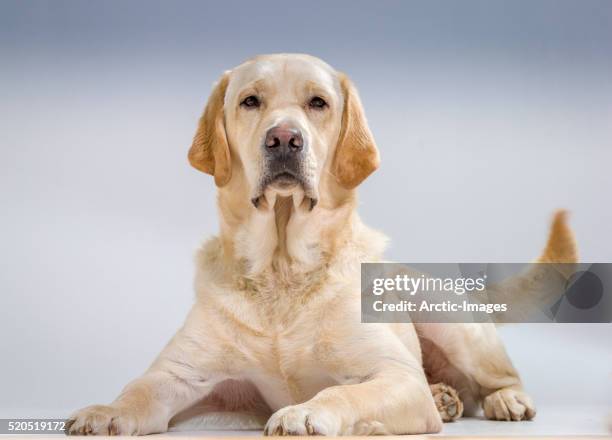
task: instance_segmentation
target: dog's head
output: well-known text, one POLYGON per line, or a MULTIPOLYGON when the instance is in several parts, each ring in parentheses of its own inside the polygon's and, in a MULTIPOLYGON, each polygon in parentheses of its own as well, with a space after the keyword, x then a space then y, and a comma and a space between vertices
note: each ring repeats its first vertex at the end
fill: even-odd
POLYGON ((354 188, 379 166, 379 155, 365 118, 357 92, 348 78, 317 58, 305 55, 280 54, 256 57, 225 73, 216 85, 207 104, 189 153, 190 163, 196 168, 214 176, 217 187, 224 187, 234 179, 247 183, 250 201, 257 207, 271 194, 289 197, 298 195, 310 210, 315 206, 319 198, 321 180, 348 190, 354 188))

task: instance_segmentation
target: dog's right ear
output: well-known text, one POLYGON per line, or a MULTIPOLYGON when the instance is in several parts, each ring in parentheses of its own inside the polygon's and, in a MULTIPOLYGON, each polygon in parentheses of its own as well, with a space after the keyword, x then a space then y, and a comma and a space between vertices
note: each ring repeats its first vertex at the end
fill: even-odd
POLYGON ((227 71, 215 86, 209 98, 203 114, 200 119, 198 128, 188 155, 189 162, 194 168, 214 176, 216 185, 222 187, 228 183, 232 173, 230 152, 226 134, 224 119, 224 102, 225 94, 229 80, 229 75, 227 71))

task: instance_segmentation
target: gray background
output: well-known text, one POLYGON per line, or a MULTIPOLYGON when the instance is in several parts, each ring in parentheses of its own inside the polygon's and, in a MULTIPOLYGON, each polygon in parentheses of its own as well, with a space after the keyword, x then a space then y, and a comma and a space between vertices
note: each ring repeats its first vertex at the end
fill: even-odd
MULTIPOLYGON (((61 415, 83 405, 110 401, 127 381, 142 372, 181 323, 192 302, 192 254, 199 242, 217 231, 213 180, 187 166, 186 155, 198 118, 214 80, 224 70, 255 54, 287 51, 313 53, 350 74, 358 86, 382 154, 382 168, 361 187, 361 213, 367 222, 392 237, 389 259, 418 262, 524 262, 536 257, 544 243, 549 217, 555 208, 570 208, 584 261, 611 261, 612 249, 610 191, 612 187, 612 1, 486 1, 370 2, 352 1, 318 2, 125 2, 7 1, 0 3, 0 390, 0 416, 61 415)), ((610 405, 611 358, 609 325, 520 325, 500 329, 510 352, 537 402, 547 404, 610 405)))

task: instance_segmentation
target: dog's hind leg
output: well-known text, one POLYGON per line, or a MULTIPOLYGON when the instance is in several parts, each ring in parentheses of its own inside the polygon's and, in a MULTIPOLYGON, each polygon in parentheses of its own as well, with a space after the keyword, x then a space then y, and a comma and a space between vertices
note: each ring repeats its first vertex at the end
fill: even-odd
MULTIPOLYGON (((452 370, 458 372, 463 379, 460 383, 451 381, 458 389, 468 409, 465 413, 473 414, 475 409, 473 403, 481 403, 486 417, 495 420, 519 421, 532 419, 535 415, 535 408, 529 396, 523 391, 521 381, 508 356, 493 324, 430 324, 415 324, 421 340, 425 342, 425 346, 432 344, 444 354, 452 370)), ((427 359, 428 354, 424 352, 424 358, 427 359)))
POLYGON ((452 422, 460 418, 463 413, 463 404, 456 390, 448 385, 441 383, 429 385, 437 408, 443 422, 452 422))

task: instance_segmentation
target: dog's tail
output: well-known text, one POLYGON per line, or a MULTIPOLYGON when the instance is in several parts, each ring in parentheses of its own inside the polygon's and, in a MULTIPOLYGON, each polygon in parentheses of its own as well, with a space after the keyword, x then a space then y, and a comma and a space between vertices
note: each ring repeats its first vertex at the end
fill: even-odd
POLYGON ((496 315, 497 322, 522 322, 536 310, 542 310, 561 298, 564 293, 568 280, 575 271, 578 260, 578 249, 574 235, 567 222, 568 213, 564 210, 558 210, 554 215, 546 245, 540 257, 523 272, 486 288, 491 302, 511 304, 510 311, 496 315))
POLYGON ((564 210, 559 210, 555 212, 549 234, 548 240, 545 248, 542 254, 537 261, 539 263, 578 263, 578 250, 575 238, 573 232, 567 222, 568 212, 564 210))

